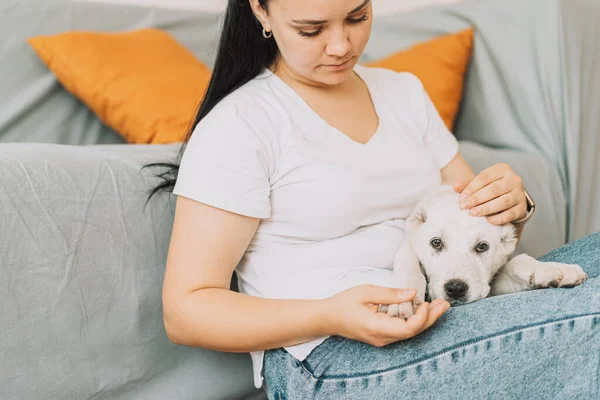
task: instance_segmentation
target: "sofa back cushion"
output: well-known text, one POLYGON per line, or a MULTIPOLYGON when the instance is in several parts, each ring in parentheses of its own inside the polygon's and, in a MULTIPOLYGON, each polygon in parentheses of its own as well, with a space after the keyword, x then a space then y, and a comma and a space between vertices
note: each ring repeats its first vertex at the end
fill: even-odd
POLYGON ((74 0, 10 0, 0 2, 0 74, 0 142, 37 142, 69 144, 125 143, 124 138, 103 123, 79 100, 66 91, 27 42, 29 38, 41 35, 51 35, 76 30, 83 30, 103 32, 118 32, 147 27, 154 27, 167 31, 200 60, 210 66, 213 62, 215 44, 220 22, 218 14, 204 12, 93 2, 81 2, 74 0))

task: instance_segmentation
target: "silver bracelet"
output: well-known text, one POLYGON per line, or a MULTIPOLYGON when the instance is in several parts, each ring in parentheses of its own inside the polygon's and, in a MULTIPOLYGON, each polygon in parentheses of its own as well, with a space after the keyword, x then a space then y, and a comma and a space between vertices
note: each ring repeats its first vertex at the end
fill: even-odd
POLYGON ((536 206, 534 201, 527 191, 527 190, 524 189, 524 193, 526 198, 527 206, 527 212, 526 216, 518 220, 512 221, 513 224, 522 224, 529 220, 535 211, 536 206))

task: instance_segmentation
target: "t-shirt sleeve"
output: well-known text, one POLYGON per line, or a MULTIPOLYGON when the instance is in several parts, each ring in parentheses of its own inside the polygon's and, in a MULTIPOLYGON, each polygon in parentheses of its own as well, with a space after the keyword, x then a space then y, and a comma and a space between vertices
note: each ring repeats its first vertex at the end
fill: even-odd
POLYGON ((223 210, 247 216, 264 219, 270 217, 270 183, 269 179, 273 164, 272 152, 263 132, 259 132, 260 128, 250 124, 234 105, 221 106, 217 104, 195 128, 181 158, 178 174, 173 193, 223 210))
POLYGON ((415 104, 416 108, 415 113, 418 119, 417 122, 423 135, 424 142, 433 153, 437 161, 439 168, 441 169, 448 165, 456 155, 459 149, 459 145, 457 139, 449 130, 440 115, 427 92, 418 78, 411 74, 409 74, 414 81, 415 87, 415 104))

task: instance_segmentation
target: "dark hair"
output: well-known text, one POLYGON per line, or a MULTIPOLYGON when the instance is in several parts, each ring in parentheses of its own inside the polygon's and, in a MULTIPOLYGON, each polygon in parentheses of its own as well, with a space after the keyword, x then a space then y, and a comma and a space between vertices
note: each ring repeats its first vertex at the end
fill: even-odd
MULTIPOLYGON (((262 26, 256 18, 250 6, 250 0, 229 0, 226 9, 216 58, 210 81, 199 107, 196 116, 178 153, 177 160, 180 161, 186 146, 196 126, 222 99, 258 75, 263 69, 271 66, 275 61, 278 54, 278 49, 274 38, 267 39, 263 36, 262 26)), ((151 190, 146 203, 150 200, 153 195, 162 190, 173 191, 179 170, 179 163, 152 163, 146 165, 142 168, 158 166, 169 168, 166 172, 156 175, 164 181, 151 190)), ((269 0, 258 0, 261 7, 267 12, 269 0)))

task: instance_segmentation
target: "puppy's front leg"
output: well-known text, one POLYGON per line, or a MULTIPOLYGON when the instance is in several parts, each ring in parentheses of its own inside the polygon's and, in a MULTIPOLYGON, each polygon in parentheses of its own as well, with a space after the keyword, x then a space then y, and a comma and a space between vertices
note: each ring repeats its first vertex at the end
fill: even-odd
POLYGON ((414 315, 417 307, 425 301, 426 280, 420 268, 420 262, 411 245, 408 237, 401 246, 395 257, 394 264, 394 287, 402 289, 417 289, 416 295, 412 302, 397 304, 379 306, 379 311, 384 312, 391 316, 396 317, 408 318, 414 315))
POLYGON ((522 254, 515 257, 502 267, 493 279, 491 283, 491 296, 512 293, 529 290, 553 287, 571 287, 576 286, 582 283, 587 279, 587 275, 580 266, 569 264, 550 262, 541 262, 532 257, 525 254, 522 254))

